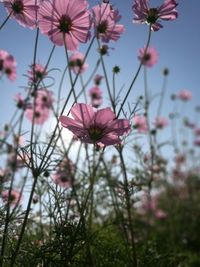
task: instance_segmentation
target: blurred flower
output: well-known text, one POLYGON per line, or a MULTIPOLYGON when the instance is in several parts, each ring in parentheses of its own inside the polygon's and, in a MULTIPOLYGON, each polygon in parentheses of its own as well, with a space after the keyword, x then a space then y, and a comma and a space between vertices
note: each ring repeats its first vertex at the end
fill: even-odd
POLYGON ((36 95, 35 98, 36 96, 35 102, 36 106, 40 106, 44 108, 50 109, 52 107, 54 99, 53 98, 53 92, 50 91, 46 89, 40 89, 36 91, 36 95))
POLYGON ((158 219, 165 219, 167 217, 167 213, 164 211, 160 209, 157 209, 154 213, 155 217, 158 219))
POLYGON ((183 122, 185 126, 191 129, 194 129, 195 127, 195 123, 191 122, 188 118, 184 118, 183 122))
POLYGON ((190 91, 186 90, 181 90, 177 95, 178 98, 183 101, 188 101, 192 99, 192 93, 190 91))
POLYGON ((89 93, 91 100, 91 105, 96 108, 98 108, 102 103, 102 91, 98 86, 94 86, 96 87, 92 87, 89 91, 89 93))
POLYGON ((57 45, 62 46, 65 42, 68 50, 74 51, 77 49, 79 42, 86 43, 89 37, 90 21, 90 16, 89 12, 87 8, 87 1, 79 0, 53 0, 52 2, 48 1, 44 1, 41 3, 39 15, 39 27, 41 32, 49 37, 52 42, 57 45))
POLYGON ((159 21, 162 20, 173 20, 177 18, 178 17, 178 13, 176 9, 175 9, 178 4, 175 0, 165 0, 163 4, 160 7, 152 8, 149 7, 149 0, 135 0, 132 9, 135 15, 133 21, 135 23, 143 24, 145 23, 149 25, 151 25, 151 30, 156 31, 163 27, 160 23, 159 21))
POLYGON ((3 191, 1 195, 3 202, 8 203, 11 205, 15 205, 19 202, 21 198, 21 194, 17 191, 13 190, 11 190, 10 195, 9 197, 9 191, 3 191))
POLYGON ((4 73, 8 78, 9 80, 14 81, 16 78, 16 62, 13 56, 8 53, 8 52, 4 50, 0 50, 0 78, 4 73))
POLYGON ((21 95, 20 93, 17 93, 14 98, 15 102, 16 102, 16 106, 20 109, 25 109, 27 105, 26 101, 25 100, 21 95))
POLYGON ((196 128, 194 132, 194 133, 196 136, 200 136, 200 128, 196 128))
POLYGON ((138 131, 140 133, 146 133, 148 130, 147 120, 145 116, 134 116, 133 121, 134 126, 138 131))
POLYGON ((21 25, 25 27, 28 27, 32 29, 36 27, 37 17, 37 12, 39 8, 39 5, 36 3, 40 1, 34 0, 3 0, 4 5, 6 8, 9 14, 11 14, 11 17, 15 18, 17 22, 21 25))
POLYGON ((158 54, 156 49, 152 47, 150 48, 151 47, 147 48, 146 53, 145 52, 145 48, 140 48, 139 51, 138 57, 139 59, 142 63, 144 65, 147 67, 152 67, 157 63, 158 59, 158 54))
POLYGON ((41 81, 47 76, 47 72, 45 68, 42 64, 36 63, 38 64, 33 64, 30 66, 31 70, 28 70, 29 80, 35 83, 39 82, 37 81, 41 81))
POLYGON ((47 121, 45 120, 48 120, 50 113, 50 112, 49 108, 44 108, 44 107, 40 105, 36 105, 34 109, 33 105, 29 105, 26 109, 25 111, 25 115, 30 122, 31 122, 32 124, 33 120, 35 124, 40 124, 40 125, 45 124, 43 123, 47 121), (33 119, 34 116, 34 120, 33 119))
POLYGON ((183 154, 177 154, 175 158, 175 161, 177 165, 179 165, 185 163, 186 159, 186 156, 183 154))
POLYGON ((55 174, 54 174, 52 178, 55 183, 64 188, 68 188, 72 186, 74 178, 74 175, 75 167, 71 160, 67 157, 65 157, 59 165, 57 169, 55 174))
POLYGON ((69 60, 69 64, 70 68, 74 71, 75 74, 82 73, 86 71, 88 67, 88 64, 84 62, 85 55, 77 51, 78 52, 73 53, 70 57, 69 60))
POLYGON ((196 146, 200 146, 200 139, 196 139, 194 142, 195 147, 196 146))
POLYGON ((94 79, 95 86, 96 84, 97 86, 100 85, 101 81, 103 78, 103 76, 98 74, 97 73, 94 79))
POLYGON ((124 26, 120 24, 117 24, 121 17, 116 9, 115 11, 112 6, 108 3, 103 3, 98 5, 97 5, 92 8, 93 18, 93 26, 94 26, 97 38, 99 38, 104 42, 109 42, 110 40, 117 41, 120 37, 120 36, 124 31, 124 26))
POLYGON ((166 127, 168 124, 168 120, 165 118, 161 117, 157 117, 157 119, 156 117, 153 123, 154 125, 157 129, 162 129, 166 127))
POLYGON ((119 144, 121 142, 120 137, 121 136, 128 133, 130 129, 130 124, 128 120, 124 119, 116 119, 116 116, 110 108, 106 108, 96 111, 89 105, 83 104, 75 104, 71 110, 71 114, 74 119, 72 119, 66 116, 61 116, 59 119, 63 127, 67 128, 75 134, 82 142, 87 143, 91 143, 95 144, 101 143, 106 146, 111 145, 119 144))

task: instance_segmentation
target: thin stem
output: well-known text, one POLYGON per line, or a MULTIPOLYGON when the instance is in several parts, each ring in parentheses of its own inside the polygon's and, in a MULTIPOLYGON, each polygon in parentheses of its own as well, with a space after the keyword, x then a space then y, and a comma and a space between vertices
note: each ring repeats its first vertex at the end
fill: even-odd
MULTIPOLYGON (((140 72, 141 68, 143 64, 143 63, 142 59, 139 65, 138 69, 131 83, 123 100, 117 115, 117 119, 118 118, 121 112, 128 97, 135 82, 140 72)), ((144 52, 144 56, 146 53, 150 42, 151 36, 151 24, 149 27, 149 32, 147 41, 144 52)))
POLYGON ((129 228, 131 236, 132 255, 132 256, 134 267, 137 267, 137 257, 135 245, 134 235, 133 224, 131 212, 131 206, 130 195, 128 187, 128 180, 126 168, 123 156, 122 150, 121 146, 118 150, 121 163, 122 170, 124 182, 124 188, 126 203, 127 212, 128 214, 129 228))
POLYGON ((4 21, 0 26, 0 30, 1 30, 9 19, 13 13, 13 11, 11 11, 8 15, 4 21))

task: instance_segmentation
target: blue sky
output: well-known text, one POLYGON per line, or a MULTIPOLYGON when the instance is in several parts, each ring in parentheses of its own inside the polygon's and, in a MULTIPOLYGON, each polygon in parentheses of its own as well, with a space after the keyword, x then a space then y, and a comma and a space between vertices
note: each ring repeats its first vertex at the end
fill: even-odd
MULTIPOLYGON (((164 67, 168 67, 170 71, 165 103, 163 107, 163 114, 167 114, 171 111, 172 107, 170 99, 170 95, 182 89, 187 89, 192 91, 193 97, 192 103, 187 109, 187 114, 193 114, 193 107, 200 104, 200 91, 199 87, 200 81, 199 68, 200 56, 199 49, 200 45, 199 22, 200 1, 196 0, 180 0, 177 9, 179 13, 179 17, 177 20, 163 23, 164 28, 159 31, 152 34, 150 46, 154 46, 158 50, 159 56, 159 61, 157 65, 148 71, 148 83, 153 95, 160 91, 162 84, 162 71, 164 67)), ((20 87, 26 86, 27 79, 22 75, 27 73, 27 66, 31 64, 33 56, 33 47, 36 31, 25 28, 19 25, 14 19, 10 19, 0 33, 0 49, 6 50, 15 56, 18 66, 17 70, 18 76, 17 81, 13 83, 4 78, 0 83, 0 94, 1 92, 0 102, 1 112, 0 125, 10 118, 14 110, 13 105, 13 98, 16 93, 24 90, 20 87)), ((115 65, 120 65, 121 71, 117 79, 118 90, 124 85, 127 89, 133 75, 137 69, 138 65, 137 53, 139 48, 144 46, 147 38, 148 28, 146 25, 138 25, 132 23, 133 14, 131 9, 132 1, 124 0, 113 0, 112 2, 116 8, 118 8, 122 17, 121 23, 125 25, 126 31, 117 43, 109 43, 115 49, 110 51, 110 55, 106 60, 108 73, 112 74, 112 67, 115 65)), ((40 35, 38 47, 38 61, 45 64, 52 46, 52 44, 46 36, 40 35)), ((65 65, 64 47, 57 47, 50 67, 60 68, 65 65)), ((143 78, 142 71, 129 97, 129 103, 135 102, 137 96, 143 93, 143 78)), ((6 18, 6 12, 2 3, 0 3, 0 23, 6 18)), ((150 0, 151 6, 159 6, 163 1, 155 0, 150 0)), ((92 54, 88 59, 91 69, 94 61, 94 57, 92 54)), ((98 3, 98 1, 93 0, 89 0, 90 7, 98 3)), ((59 72, 53 73, 55 79, 60 79, 59 72)), ((80 45, 80 51, 85 51, 87 45, 80 45)), ((52 87, 53 91, 58 89, 52 87)), ((104 106, 107 104, 105 100, 104 106)))

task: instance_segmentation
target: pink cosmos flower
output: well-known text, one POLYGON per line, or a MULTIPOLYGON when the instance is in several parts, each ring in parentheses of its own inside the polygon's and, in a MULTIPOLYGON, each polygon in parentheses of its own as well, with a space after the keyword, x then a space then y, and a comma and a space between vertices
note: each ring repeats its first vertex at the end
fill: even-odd
POLYGON ((194 133, 196 136, 200 136, 200 128, 196 128, 194 132, 194 133))
POLYGON ((8 52, 4 50, 0 50, 0 78, 5 73, 9 80, 14 81, 16 78, 16 62, 13 56, 8 53, 8 52))
POLYGON ((82 73, 87 70, 88 66, 88 64, 84 62, 85 55, 77 51, 77 52, 74 53, 70 56, 69 61, 69 65, 74 72, 75 74, 82 73))
POLYGON ((95 86, 96 84, 97 86, 100 85, 101 81, 103 78, 103 76, 98 74, 97 73, 94 79, 95 86))
POLYGON ((158 118, 155 118, 153 125, 154 123, 154 125, 157 129, 161 129, 165 128, 168 124, 168 120, 166 118, 160 117, 156 117, 158 118))
POLYGON ((154 214, 157 219, 161 219, 161 220, 166 218, 167 217, 167 213, 164 211, 160 209, 157 209, 154 214))
POLYGON ((192 99, 192 93, 190 91, 186 90, 181 90, 177 95, 178 98, 183 101, 188 101, 192 99))
POLYGON ((195 146, 199 146, 200 148, 200 139, 196 139, 194 142, 194 144, 195 146))
POLYGON ((32 83, 33 82, 37 83, 38 81, 42 81, 47 75, 48 73, 44 66, 42 64, 36 63, 38 64, 33 64, 30 66, 31 70, 28 70, 28 73, 29 79, 32 83))
POLYGON ((35 0, 3 0, 4 5, 6 8, 9 14, 11 13, 12 14, 11 16, 16 19, 17 22, 21 25, 25 27, 28 27, 32 29, 36 27, 37 19, 37 12, 39 8, 39 5, 36 3, 39 1, 35 0))
POLYGON ((21 194, 17 191, 13 190, 11 190, 11 193, 9 197, 9 191, 3 191, 1 195, 3 202, 8 203, 11 205, 15 205, 19 202, 21 198, 21 194))
POLYGON ((156 49, 152 47, 148 47, 146 51, 146 54, 145 52, 145 48, 140 48, 139 50, 138 57, 139 59, 143 64, 144 65, 148 67, 152 67, 157 63, 158 59, 158 54, 156 49))
POLYGON ((83 0, 54 0, 52 1, 44 1, 41 3, 39 15, 39 27, 41 32, 49 37, 51 41, 55 44, 60 46, 64 45, 64 39, 68 50, 75 51, 77 49, 79 42, 86 43, 89 37, 90 21, 90 15, 87 9, 87 1, 83 0))
POLYGON ((52 107, 54 100, 53 96, 53 92, 50 91, 46 89, 40 89, 38 90, 37 90, 36 94, 35 98, 36 97, 35 101, 37 106, 42 106, 40 107, 49 109, 52 107))
POLYGON ((102 40, 104 42, 109 42, 110 40, 117 41, 120 37, 120 36, 124 31, 125 29, 123 25, 117 23, 120 19, 121 17, 116 9, 115 11, 112 6, 108 3, 103 3, 98 5, 97 5, 92 8, 93 18, 93 25, 95 29, 96 33, 96 36, 102 40))
POLYGON ((178 17, 178 13, 176 9, 176 8, 178 4, 175 0, 165 0, 163 4, 160 7, 152 8, 149 5, 149 0, 135 0, 132 9, 135 15, 133 21, 135 23, 143 24, 145 23, 151 25, 151 30, 153 31, 157 31, 161 28, 164 27, 160 24, 159 20, 174 20, 178 17))
POLYGON ((40 105, 36 105, 34 111, 33 105, 29 105, 26 109, 25 111, 25 115, 30 122, 32 123, 33 121, 33 115, 34 117, 34 123, 37 124, 41 125, 45 123, 48 119, 50 114, 50 112, 49 108, 44 108, 44 107, 40 105))
POLYGON ((133 119, 133 123, 135 128, 137 129, 139 133, 146 133, 148 130, 147 120, 145 116, 135 116, 133 119))
POLYGON ((15 103, 16 101, 16 106, 20 109, 25 109, 27 105, 26 101, 25 100, 20 93, 17 93, 14 98, 15 103))
POLYGON ((73 119, 66 116, 61 116, 59 120, 61 121, 62 126, 68 129, 74 133, 82 142, 87 143, 91 143, 96 144, 100 143, 106 146, 111 145, 119 144, 121 142, 120 137, 121 136, 128 133, 130 129, 130 124, 128 120, 124 119, 116 119, 114 112, 110 108, 106 108, 96 111, 89 105, 83 104, 75 104, 71 109, 71 114, 73 119))
POLYGON ((75 167, 71 160, 69 158, 65 157, 58 167, 55 174, 54 174, 52 178, 54 182, 60 186, 61 187, 65 188, 69 188, 72 186, 74 178, 74 175, 75 167))
POLYGON ((96 87, 92 87, 89 91, 89 93, 91 100, 91 105, 96 108, 98 108, 102 103, 102 91, 98 86, 94 86, 96 87))

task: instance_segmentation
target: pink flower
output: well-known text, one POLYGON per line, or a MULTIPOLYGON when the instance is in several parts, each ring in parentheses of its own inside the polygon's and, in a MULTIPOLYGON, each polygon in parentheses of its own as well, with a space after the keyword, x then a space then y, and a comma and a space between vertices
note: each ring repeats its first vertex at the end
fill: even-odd
POLYGON ((39 5, 36 3, 39 1, 35 0, 3 0, 4 5, 6 8, 9 14, 11 13, 12 14, 11 16, 16 19, 19 24, 25 27, 34 28, 36 27, 37 17, 37 12, 39 8, 39 5))
POLYGON ((63 127, 67 128, 75 134, 82 142, 87 143, 91 143, 96 144, 101 143, 106 146, 111 145, 119 144, 121 142, 120 137, 121 136, 128 133, 130 129, 130 124, 128 120, 124 119, 116 119, 116 116, 110 108, 106 108, 96 111, 89 105, 83 104, 75 104, 71 109, 71 114, 73 119, 66 116, 61 116, 59 119, 63 127))
POLYGON ((200 139, 196 139, 194 142, 194 144, 195 146, 199 146, 200 148, 200 139))
POLYGON ((38 83, 36 82, 41 81, 47 76, 47 72, 45 68, 42 64, 36 63, 38 64, 33 64, 29 67, 32 69, 28 71, 29 79, 32 82, 38 83))
POLYGON ((84 58, 85 58, 84 54, 81 53, 77 51, 77 52, 74 53, 70 56, 69 61, 69 65, 74 72, 75 74, 82 73, 87 70, 88 66, 88 64, 84 62, 84 58))
POLYGON ((156 49, 152 47, 150 49, 150 46, 147 50, 145 54, 145 48, 140 48, 139 51, 138 57, 139 59, 143 64, 144 65, 148 67, 152 67, 157 63, 158 59, 158 54, 156 49))
POLYGON ((178 98, 183 101, 188 101, 192 99, 192 93, 190 91, 186 90, 181 90, 177 95, 178 98))
POLYGON ((177 10, 175 8, 177 7, 178 3, 174 0, 165 0, 163 4, 160 7, 152 8, 149 7, 149 0, 135 0, 132 9, 135 15, 133 22, 136 23, 144 24, 145 23, 151 25, 151 30, 156 31, 163 27, 160 23, 159 20, 175 20, 178 16, 177 10))
POLYGON ((96 36, 102 40, 104 42, 109 42, 110 40, 117 41, 120 37, 120 36, 124 31, 124 26, 120 24, 117 24, 121 17, 118 12, 118 11, 113 9, 113 8, 110 4, 106 3, 102 3, 102 4, 97 5, 92 8, 93 18, 93 25, 95 29, 96 33, 96 36))
POLYGON ((135 128, 137 129, 139 133, 146 133, 148 130, 147 120, 145 116, 135 116, 133 119, 133 123, 135 128))
POLYGON ((36 91, 36 95, 35 98, 36 96, 35 102, 37 106, 42 106, 40 107, 45 108, 50 109, 52 106, 54 101, 53 96, 53 92, 50 91, 46 89, 40 89, 36 91))
POLYGON ((92 87, 89 91, 89 93, 91 100, 91 105, 96 108, 98 108, 102 103, 102 91, 98 86, 94 86, 96 87, 92 87))
POLYGON ((165 219, 167 217, 167 213, 164 211, 160 209, 157 209, 154 214, 157 219, 165 219))
POLYGON ((66 157, 65 157, 61 163, 59 165, 57 169, 55 174, 54 174, 52 178, 55 183, 64 188, 68 188, 72 186, 74 178, 74 175, 75 167, 71 160, 66 157))
POLYGON ((196 128, 194 132, 194 133, 196 136, 200 136, 200 128, 196 128))
POLYGON ((103 78, 103 76, 98 74, 97 74, 94 79, 95 86, 96 84, 97 86, 100 85, 101 81, 103 78))
POLYGON ((68 50, 72 50, 73 51, 77 49, 79 42, 86 43, 89 37, 90 21, 90 15, 87 9, 87 1, 83 0, 53 0, 52 2, 48 1, 44 1, 41 3, 39 15, 39 27, 42 33, 47 35, 53 43, 60 46, 64 45, 64 39, 68 50))
POLYGON ((8 203, 11 205, 15 205, 19 202, 21 198, 21 194, 17 191, 13 190, 12 189, 9 197, 9 191, 3 191, 1 195, 3 202, 8 203))
POLYGON ((16 101, 16 106, 20 109, 25 109, 27 105, 27 104, 25 100, 21 95, 20 93, 17 93, 14 98, 15 103, 16 101))
POLYGON ((13 56, 8 53, 8 52, 4 50, 0 50, 0 78, 5 73, 9 80, 14 81, 16 78, 16 62, 13 56))
POLYGON ((32 123, 33 121, 33 115, 34 117, 34 123, 37 124, 41 125, 45 123, 48 119, 50 114, 49 108, 44 108, 44 107, 40 105, 36 105, 34 111, 33 105, 29 105, 26 109, 25 111, 25 115, 30 122, 32 123))
POLYGON ((154 125, 157 129, 161 129, 165 128, 168 124, 168 120, 162 117, 157 117, 154 121, 153 125, 154 123, 154 125))

